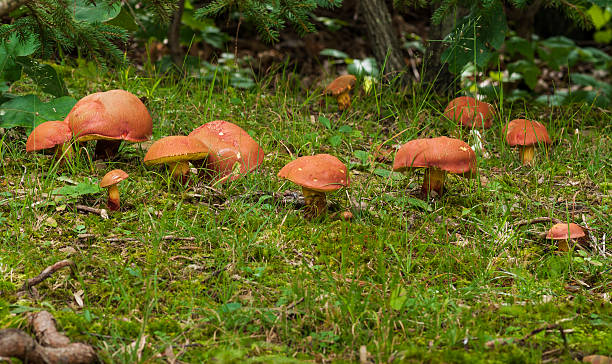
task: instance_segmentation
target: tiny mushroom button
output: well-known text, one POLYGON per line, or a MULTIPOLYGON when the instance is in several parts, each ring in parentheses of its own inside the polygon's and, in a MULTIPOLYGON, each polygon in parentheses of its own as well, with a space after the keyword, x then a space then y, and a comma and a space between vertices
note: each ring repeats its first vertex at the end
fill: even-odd
POLYGON ((540 143, 545 146, 552 142, 546 128, 543 124, 536 121, 521 119, 516 119, 509 122, 505 128, 506 136, 506 141, 509 146, 518 146, 522 163, 525 165, 532 163, 535 153, 535 146, 540 143))
POLYGON ((186 136, 169 136, 158 140, 153 143, 147 152, 144 158, 145 165, 150 165, 167 164, 173 177, 185 183, 187 179, 189 171, 189 161, 200 160, 205 159, 209 153, 209 149, 197 139, 186 136))
POLYGON ((337 190, 343 187, 349 186, 349 179, 346 166, 337 158, 328 154, 316 154, 318 155, 300 157, 284 166, 278 173, 278 177, 287 179, 301 186, 305 200, 306 208, 305 213, 307 218, 313 218, 321 215, 326 211, 327 207, 326 197, 325 193, 337 190))
POLYGON ((450 101, 445 110, 444 115, 451 120, 455 121, 468 128, 482 128, 486 129, 491 127, 494 115, 494 110, 492 105, 483 101, 479 101, 472 97, 468 96, 461 96, 450 101))
POLYGON ((424 180, 422 187, 422 193, 426 195, 433 191, 439 194, 443 192, 445 177, 447 172, 470 178, 476 175, 477 171, 476 164, 476 156, 474 152, 467 143, 457 139, 445 137, 439 137, 428 139, 417 139, 408 142, 401 147, 396 154, 393 166, 394 171, 402 172, 408 169, 417 168, 426 168, 424 180))
POLYGON ((585 234, 584 230, 578 225, 574 223, 558 223, 553 226, 547 233, 546 238, 549 239, 558 241, 559 246, 559 250, 564 251, 568 251, 569 249, 568 241, 583 238, 585 234))
POLYGON ((330 95, 336 97, 338 104, 338 109, 342 111, 349 108, 351 103, 349 91, 354 87, 356 81, 356 77, 352 75, 343 75, 338 77, 327 86, 324 91, 325 95, 330 95))
POLYGON ((120 169, 116 169, 107 173, 102 179, 98 185, 102 188, 108 188, 108 201, 107 206, 110 211, 117 211, 120 207, 120 196, 117 184, 122 181, 128 178, 129 175, 124 171, 120 169))

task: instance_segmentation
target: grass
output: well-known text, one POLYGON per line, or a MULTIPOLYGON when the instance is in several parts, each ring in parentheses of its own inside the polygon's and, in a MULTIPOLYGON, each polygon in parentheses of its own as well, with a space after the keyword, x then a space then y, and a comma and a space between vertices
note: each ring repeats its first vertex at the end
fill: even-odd
POLYGON ((612 115, 608 112, 583 105, 572 108, 534 108, 528 104, 503 105, 503 118, 483 134, 487 156, 479 155, 479 179, 448 178, 445 195, 426 202, 417 197, 422 173, 390 173, 390 163, 373 159, 375 148, 385 141, 388 148, 420 136, 467 135, 441 116, 446 100, 378 84, 370 94, 354 92, 352 109, 339 115, 334 100, 320 106, 319 90, 302 90, 291 72, 266 80, 249 92, 233 90, 221 76, 213 83, 200 80, 145 77, 130 70, 94 79, 78 75, 67 78, 74 97, 109 88, 123 88, 145 98, 154 120, 154 138, 187 133, 209 120, 224 119, 237 123, 256 138, 267 154, 259 172, 209 190, 201 180, 188 187, 177 186, 164 170, 143 167, 144 152, 134 145, 123 145, 118 159, 107 163, 91 162, 83 152, 73 166, 57 168, 46 155, 25 153, 25 132, 7 129, 0 139, 0 327, 24 327, 24 311, 47 309, 55 315, 61 328, 73 339, 92 343, 105 362, 163 362, 169 346, 182 362, 253 363, 332 362, 571 362, 589 354, 612 353, 611 260, 591 250, 561 252, 538 236, 552 226, 551 222, 515 226, 516 221, 546 216, 588 225, 599 244, 611 234, 612 115), (353 209, 353 222, 327 216, 317 221, 304 221, 299 210, 272 193, 300 188, 276 177, 277 171, 294 157, 318 153, 332 153, 350 166, 352 187, 329 196, 331 212, 353 209), (538 149, 533 168, 520 166, 517 151, 506 146, 500 131, 509 118, 524 116, 545 122, 555 143, 547 153, 538 149), (75 210, 76 203, 103 209, 107 195, 94 186, 107 171, 122 167, 131 177, 120 185, 122 208, 107 219, 75 210), (38 286, 39 299, 16 295, 22 282, 58 260, 72 258, 79 272, 60 271, 38 286), (534 330, 557 322, 566 330, 567 347, 558 331, 549 330, 518 341, 534 330), (501 337, 510 341, 487 349, 485 342, 501 337), (163 239, 168 235, 193 238, 193 241, 163 239), (142 337, 147 341, 141 351, 137 344, 142 337))

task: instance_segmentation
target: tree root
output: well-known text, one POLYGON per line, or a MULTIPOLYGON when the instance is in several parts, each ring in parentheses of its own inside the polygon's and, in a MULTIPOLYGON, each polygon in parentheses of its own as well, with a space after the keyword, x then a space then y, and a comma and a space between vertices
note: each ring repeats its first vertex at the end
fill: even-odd
POLYGON ((17 329, 6 329, 0 330, 0 358, 16 358, 25 363, 34 364, 78 364, 97 363, 98 359, 94 350, 90 345, 82 343, 71 343, 69 338, 57 331, 55 319, 48 311, 41 311, 29 315, 29 324, 37 337, 37 341, 21 330, 17 329))

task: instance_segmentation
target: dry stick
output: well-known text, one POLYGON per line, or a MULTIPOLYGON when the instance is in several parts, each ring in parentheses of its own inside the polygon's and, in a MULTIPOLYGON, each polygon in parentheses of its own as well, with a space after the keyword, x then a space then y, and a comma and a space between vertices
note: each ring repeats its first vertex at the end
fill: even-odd
POLYGON ((26 292, 30 290, 34 286, 40 283, 52 275, 52 274, 61 269, 69 266, 73 273, 76 269, 76 265, 70 260, 62 260, 46 268, 37 276, 33 278, 27 279, 21 287, 20 292, 26 292))
POLYGON ((29 323, 35 334, 42 342, 38 342, 22 331, 17 329, 8 329, 0 330, 0 357, 17 358, 24 362, 31 364, 81 364, 94 363, 98 361, 97 356, 93 348, 89 345, 81 343, 70 343, 69 339, 57 331, 55 320, 52 315, 45 311, 41 311, 30 315, 29 319, 29 323), (51 345, 59 345, 55 347, 51 345))
POLYGON ((567 339, 565 333, 565 332, 561 326, 562 325, 556 324, 551 324, 553 325, 548 325, 544 327, 539 328, 532 331, 519 340, 517 341, 521 344, 525 344, 526 340, 538 333, 543 331, 554 330, 552 329, 559 330, 559 331, 564 343, 565 348, 567 351, 568 347, 567 339))
POLYGON ((96 214, 102 216, 102 217, 107 216, 107 213, 105 209, 99 209, 83 205, 78 204, 74 206, 78 211, 96 214))
POLYGON ((536 218, 524 220, 520 220, 512 224, 513 227, 519 227, 525 225, 530 225, 535 223, 548 222, 559 223, 562 221, 560 220, 555 218, 549 217, 538 217, 536 218))

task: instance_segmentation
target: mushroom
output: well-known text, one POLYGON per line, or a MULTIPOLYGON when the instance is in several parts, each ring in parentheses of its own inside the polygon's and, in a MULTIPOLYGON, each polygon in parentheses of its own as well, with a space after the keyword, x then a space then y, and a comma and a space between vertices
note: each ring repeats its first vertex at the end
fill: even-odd
POLYGON ((506 135, 506 141, 509 146, 518 146, 521 160, 524 165, 531 164, 535 154, 535 145, 541 143, 545 146, 551 143, 551 139, 544 125, 538 122, 524 119, 516 119, 509 122, 507 126, 504 128, 506 135))
POLYGON ((569 247, 568 242, 570 240, 579 239, 585 236, 584 230, 578 225, 574 223, 557 223, 547 233, 545 238, 558 241, 559 250, 564 251, 569 251, 569 247))
POLYGON ((112 90, 104 92, 98 92, 84 97, 77 102, 68 115, 66 119, 77 141, 82 142, 97 140, 95 158, 111 158, 116 154, 122 140, 130 142, 142 142, 148 140, 152 134, 152 119, 145 105, 132 93, 122 90, 112 90))
POLYGON ((324 91, 324 94, 329 95, 336 97, 338 104, 338 109, 341 111, 349 108, 351 103, 350 98, 349 91, 354 87, 356 80, 356 76, 350 75, 343 75, 338 77, 327 86, 324 91))
POLYGON ((72 133, 67 123, 63 121, 47 121, 35 127, 28 137, 26 144, 26 152, 45 150, 50 150, 54 153, 54 158, 60 162, 67 160, 71 160, 73 156, 73 150, 71 146, 72 133))
POLYGON ((120 182, 128 178, 129 175, 121 169, 114 169, 106 174, 102 179, 98 185, 102 188, 107 188, 108 192, 108 199, 107 206, 110 211, 117 211, 120 207, 120 198, 119 191, 117 185, 120 182))
POLYGON ((252 171, 259 167, 263 163, 264 154, 263 150, 253 138, 245 131, 237 125, 223 120, 216 120, 205 124, 197 128, 189 134, 189 138, 194 138, 198 140, 208 147, 210 153, 207 160, 206 165, 207 169, 213 173, 213 181, 218 181, 223 182, 237 179, 242 175, 252 171), (236 164, 239 169, 239 173, 234 173, 236 164))
POLYGON ((491 127, 494 116, 494 110, 492 105, 483 101, 479 101, 472 97, 468 96, 462 96, 451 100, 444 111, 444 115, 451 120, 458 122, 464 127, 473 128, 482 128, 487 129, 491 127))
POLYGON ((475 176, 477 172, 476 161, 476 156, 474 152, 467 143, 460 140, 443 136, 437 138, 412 140, 403 145, 396 154, 393 165, 393 170, 402 172, 408 169, 417 168, 426 168, 424 180, 421 191, 424 195, 428 195, 432 190, 442 195, 445 177, 447 172, 460 175, 464 177, 470 178, 475 176))
POLYGON ((189 170, 189 161, 200 160, 205 159, 209 154, 209 149, 197 139, 186 136, 168 136, 154 142, 148 150, 144 158, 145 165, 150 165, 167 164, 173 177, 180 180, 185 183, 187 179, 189 170))
POLYGON ((325 193, 349 186, 349 178, 346 166, 337 158, 328 154, 316 154, 318 155, 300 157, 285 165, 278 173, 278 177, 287 179, 301 186, 306 205, 305 214, 307 218, 312 218, 320 216, 326 211, 327 207, 326 197, 325 193))

